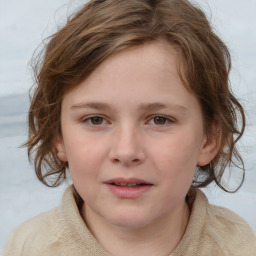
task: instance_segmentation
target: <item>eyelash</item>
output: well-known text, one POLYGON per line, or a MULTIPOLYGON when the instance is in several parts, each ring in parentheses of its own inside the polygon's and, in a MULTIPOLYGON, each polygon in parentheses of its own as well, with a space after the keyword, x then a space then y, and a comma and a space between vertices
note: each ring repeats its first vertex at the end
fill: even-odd
POLYGON ((155 125, 160 126, 165 126, 171 123, 174 123, 174 119, 163 115, 156 115, 152 116, 149 120, 154 120, 156 118, 161 118, 165 120, 164 124, 157 124, 159 125, 155 124, 155 125))
MULTIPOLYGON (((99 127, 106 124, 107 122, 107 120, 103 117, 99 115, 92 115, 87 117, 82 120, 83 123, 88 123, 89 126, 94 127, 99 127), (93 125, 92 120, 99 117, 102 122, 98 124, 94 124, 93 125)), ((155 123, 151 125, 164 126, 165 126, 171 123, 174 123, 175 121, 174 119, 163 115, 153 115, 155 116, 151 116, 148 120, 149 120, 148 122, 149 124, 151 120, 155 121, 155 118, 159 118, 163 119, 164 123, 162 124, 157 124, 155 123)))
POLYGON ((97 125, 98 124, 94 124, 90 121, 92 121, 92 119, 99 118, 102 120, 107 122, 105 118, 99 115, 91 115, 93 116, 89 116, 82 120, 83 123, 88 123, 88 125, 92 127, 100 126, 103 124, 101 123, 97 125))

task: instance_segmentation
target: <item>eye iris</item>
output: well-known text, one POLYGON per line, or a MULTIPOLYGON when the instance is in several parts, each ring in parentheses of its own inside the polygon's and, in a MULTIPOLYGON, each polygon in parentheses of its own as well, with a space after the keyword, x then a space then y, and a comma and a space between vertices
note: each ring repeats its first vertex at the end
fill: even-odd
POLYGON ((94 125, 98 125, 102 124, 103 120, 103 118, 101 117, 92 117, 91 119, 91 123, 94 125))
POLYGON ((157 124, 162 125, 166 123, 166 118, 165 117, 157 116, 159 117, 154 117, 154 123, 157 124))

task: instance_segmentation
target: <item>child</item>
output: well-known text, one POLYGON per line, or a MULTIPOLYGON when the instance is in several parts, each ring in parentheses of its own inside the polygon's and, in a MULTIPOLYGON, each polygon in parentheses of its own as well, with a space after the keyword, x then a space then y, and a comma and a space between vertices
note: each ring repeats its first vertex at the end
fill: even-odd
POLYGON ((70 19, 64 27, 51 37, 41 58, 35 67, 37 85, 33 93, 29 116, 29 137, 27 143, 29 156, 34 155, 35 170, 40 181, 49 186, 58 186, 66 177, 66 172, 70 173, 73 183, 64 193, 61 206, 28 221, 15 230, 8 240, 3 256, 38 255, 113 255, 118 256, 135 255, 183 255, 234 255, 251 256, 256 255, 256 237, 243 219, 227 209, 210 205, 205 196, 197 187, 205 187, 213 181, 226 191, 220 182, 227 165, 240 163, 244 172, 242 160, 235 145, 243 134, 245 122, 243 109, 229 88, 228 81, 231 65, 229 51, 222 41, 214 34, 205 15, 199 8, 184 0, 92 0, 70 19), (241 116, 241 126, 237 123, 241 116))

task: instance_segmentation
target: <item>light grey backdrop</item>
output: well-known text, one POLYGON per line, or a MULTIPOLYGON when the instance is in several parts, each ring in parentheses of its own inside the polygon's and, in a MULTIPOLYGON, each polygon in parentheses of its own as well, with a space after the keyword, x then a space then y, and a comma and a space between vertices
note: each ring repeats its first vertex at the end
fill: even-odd
MULTIPOLYGON (((0 0, 0 203, 1 207, 0 214, 0 252, 9 234, 19 223, 41 212, 56 206, 60 203, 62 193, 66 185, 53 189, 46 188, 37 181, 32 168, 27 161, 25 148, 19 149, 18 146, 25 141, 26 129, 26 114, 28 107, 28 90, 32 83, 29 69, 27 65, 36 47, 40 44, 41 40, 55 31, 57 25, 63 24, 68 13, 85 1, 74 1, 67 6, 63 0, 25 0, 21 1, 15 0, 0 0)), ((209 200, 216 204, 225 206, 237 212, 248 221, 256 234, 256 125, 256 70, 255 66, 256 56, 256 15, 256 0, 198 0, 197 2, 202 4, 206 10, 219 35, 224 39, 231 51, 233 59, 233 70, 231 80, 235 92, 242 101, 248 113, 248 128, 240 146, 246 165, 247 178, 244 187, 236 194, 226 194, 214 187, 206 190, 209 200)))

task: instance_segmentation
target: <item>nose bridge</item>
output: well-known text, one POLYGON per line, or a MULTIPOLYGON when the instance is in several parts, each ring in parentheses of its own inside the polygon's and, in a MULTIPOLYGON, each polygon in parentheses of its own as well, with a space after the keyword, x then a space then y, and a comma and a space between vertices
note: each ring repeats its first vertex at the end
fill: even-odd
POLYGON ((136 163, 137 164, 143 161, 145 157, 145 156, 142 143, 142 135, 140 131, 140 129, 136 124, 130 123, 124 123, 117 128, 115 132, 111 150, 111 158, 116 162, 121 162, 125 164, 132 164, 136 163))
POLYGON ((129 124, 123 124, 118 130, 118 139, 117 143, 119 148, 125 151, 134 151, 137 147, 138 141, 136 137, 137 137, 139 130, 135 125, 129 124))

